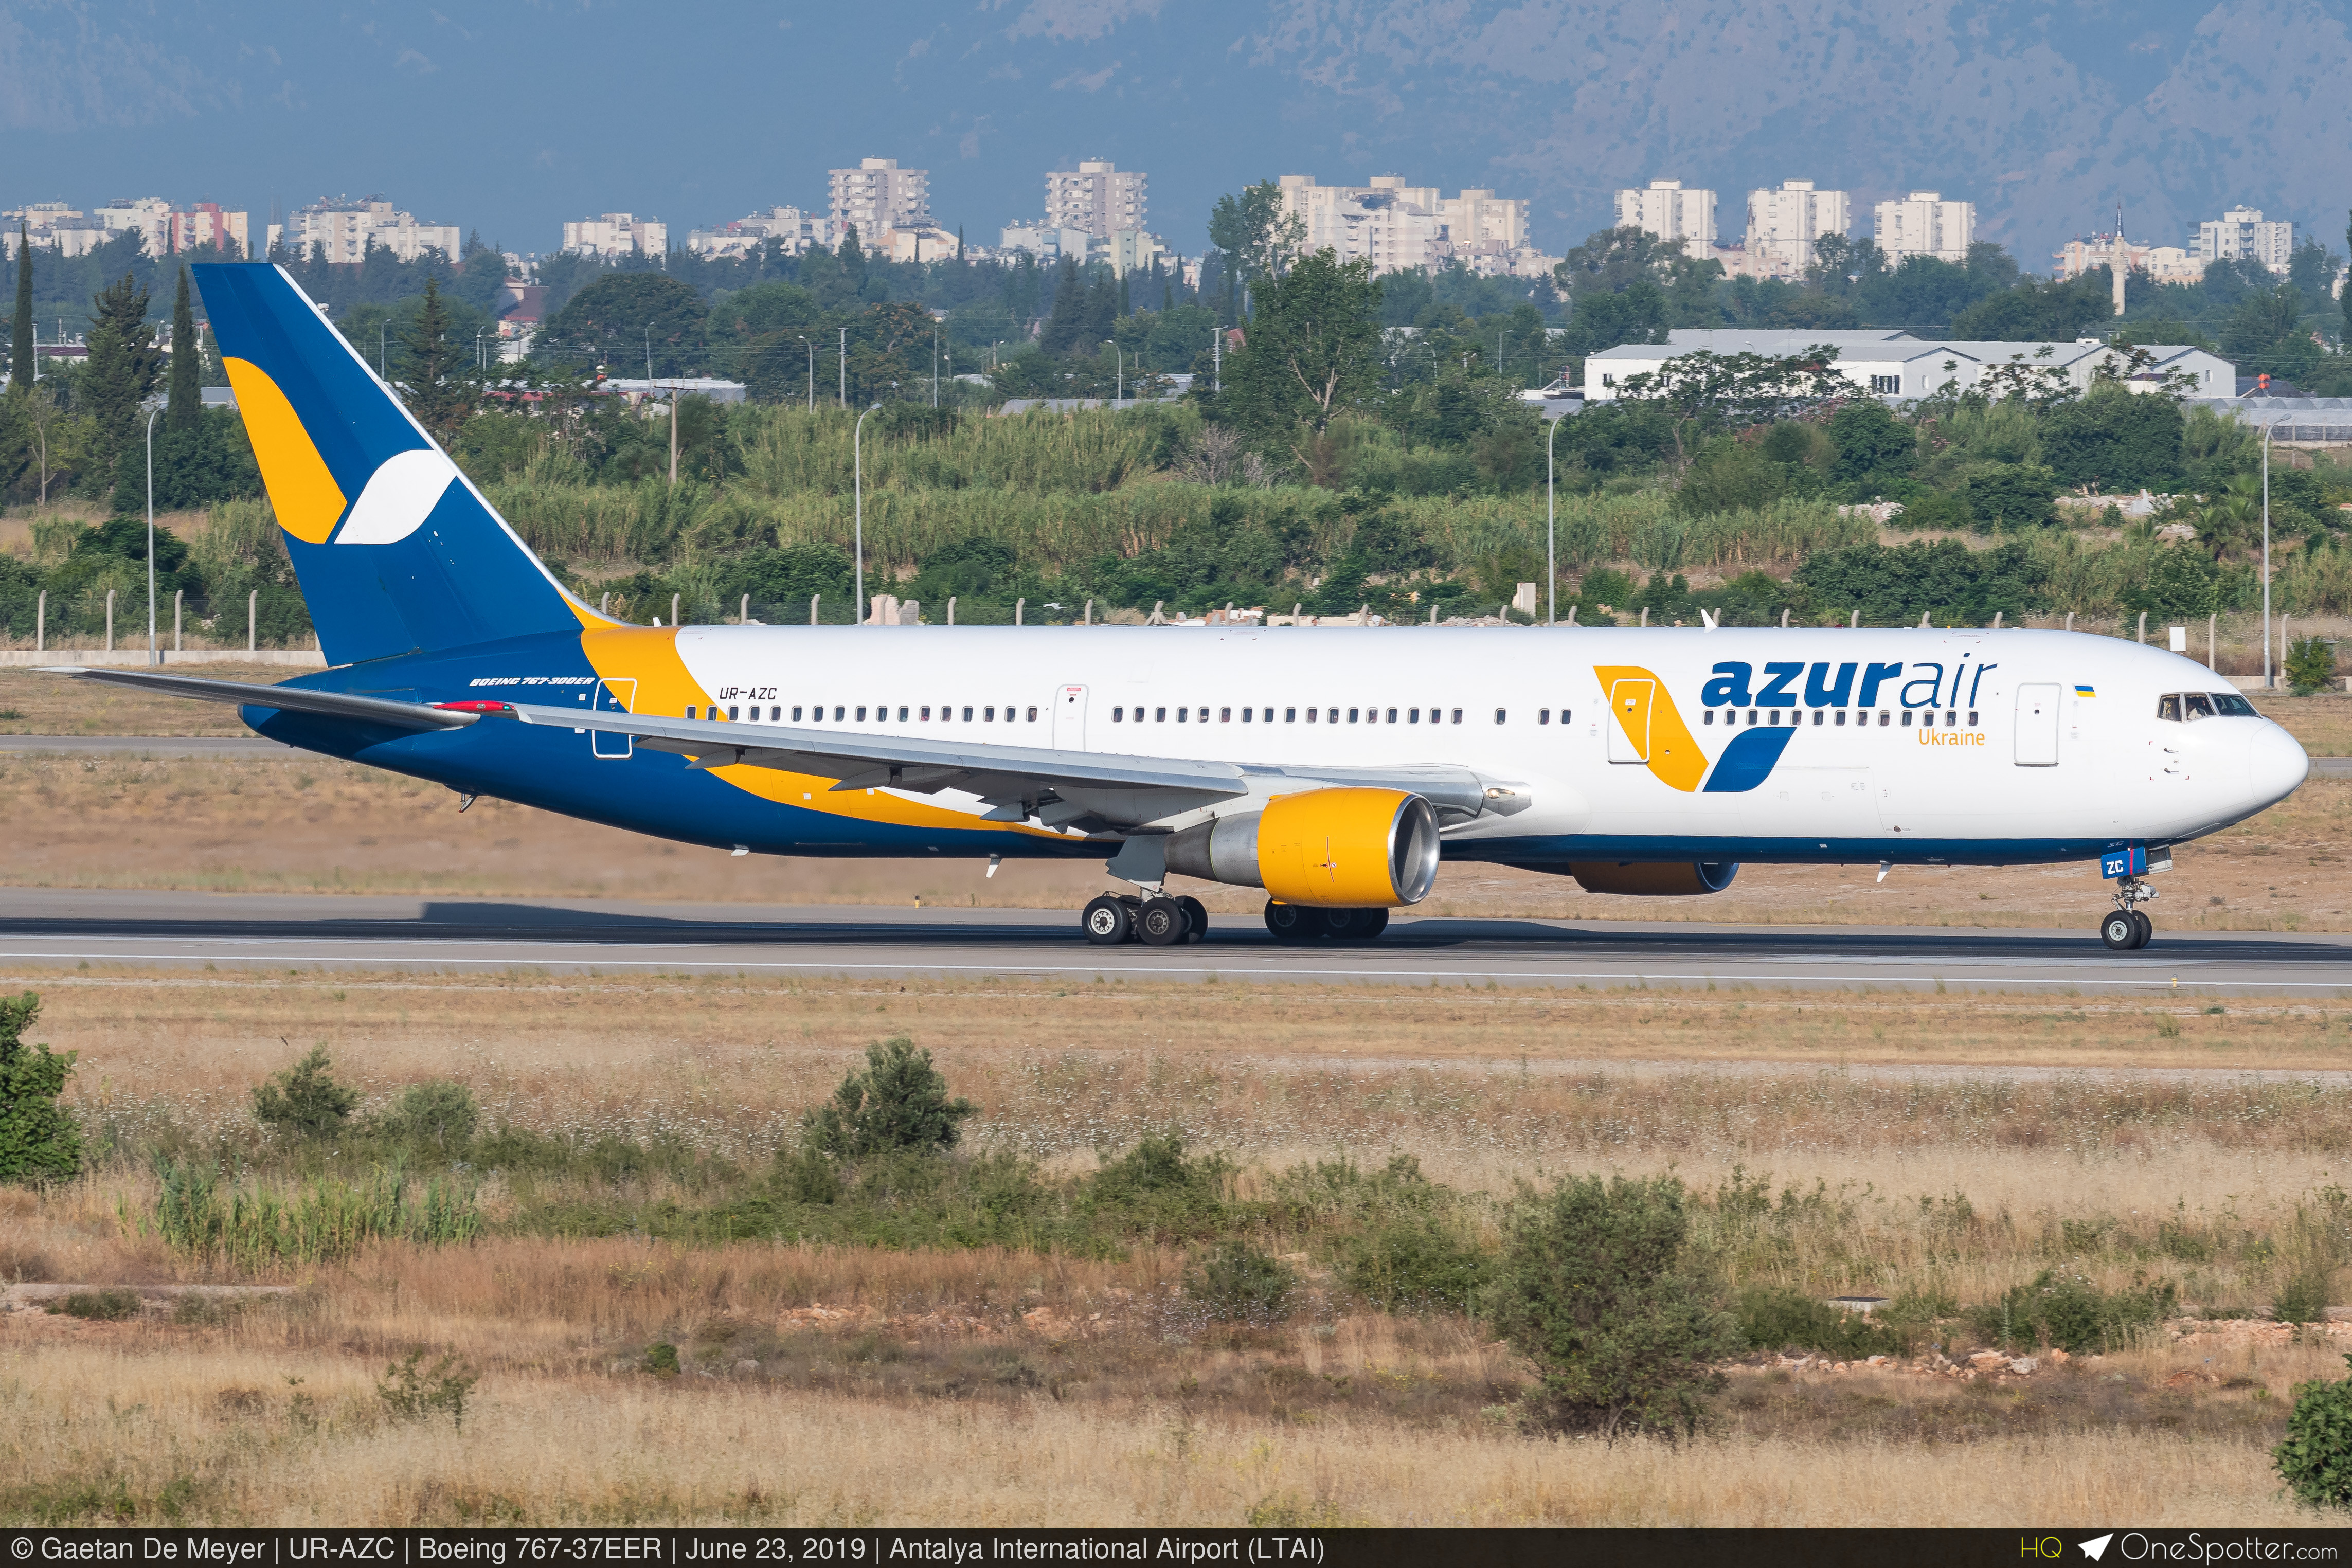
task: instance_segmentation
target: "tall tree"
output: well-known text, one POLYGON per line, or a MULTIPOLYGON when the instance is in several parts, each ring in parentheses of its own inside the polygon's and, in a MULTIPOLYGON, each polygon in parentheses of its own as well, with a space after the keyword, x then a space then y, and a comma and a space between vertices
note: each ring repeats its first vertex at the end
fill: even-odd
POLYGON ((401 372, 404 402, 422 425, 445 447, 453 444, 457 431, 473 406, 473 395, 461 375, 457 347, 449 341, 449 315, 435 280, 428 277, 424 297, 410 329, 404 335, 401 372))
POLYGON ((139 405, 153 390, 161 371, 152 327, 145 321, 149 296, 128 272, 122 278, 96 296, 79 400, 89 414, 89 461, 83 470, 102 485, 113 476, 117 459, 138 438, 139 405))
POLYGON ((1235 278, 1255 296, 1264 282, 1280 277, 1304 248, 1307 237, 1304 223, 1297 214, 1284 213, 1279 185, 1270 179, 1244 188, 1239 194, 1219 197, 1209 224, 1210 239, 1228 258, 1228 302, 1233 304, 1235 278))
POLYGON ((1284 447, 1320 483, 1336 466, 1330 426, 1335 415, 1377 391, 1381 377, 1380 284, 1371 277, 1369 259, 1342 263, 1328 249, 1298 259, 1280 277, 1267 277, 1255 288, 1255 313, 1242 350, 1227 368, 1228 395, 1242 423, 1256 440, 1284 447))
POLYGON ((193 431, 201 422, 201 380, 202 356, 191 308, 189 270, 184 265, 179 270, 172 324, 171 354, 167 385, 167 401, 163 422, 166 430, 193 431))
POLYGON ((20 219, 17 283, 11 350, 11 390, 21 392, 31 391, 37 361, 34 332, 32 278, 28 235, 25 223, 20 219))

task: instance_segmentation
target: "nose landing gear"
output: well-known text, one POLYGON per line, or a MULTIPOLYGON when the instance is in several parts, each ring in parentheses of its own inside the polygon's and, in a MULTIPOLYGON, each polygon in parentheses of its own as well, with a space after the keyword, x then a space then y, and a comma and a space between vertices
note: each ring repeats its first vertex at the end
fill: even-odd
POLYGON ((2137 877, 2125 877, 2118 882, 2115 894, 2116 907, 2103 919, 2099 930, 2101 941, 2111 951, 2128 951, 2146 947, 2153 937, 2153 925, 2149 916, 2136 906, 2141 902, 2154 900, 2158 894, 2137 877))

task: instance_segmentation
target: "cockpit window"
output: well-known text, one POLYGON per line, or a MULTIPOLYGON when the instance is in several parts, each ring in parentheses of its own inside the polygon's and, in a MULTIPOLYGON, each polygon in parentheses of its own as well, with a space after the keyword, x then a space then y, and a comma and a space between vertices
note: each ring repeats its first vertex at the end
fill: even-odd
POLYGON ((2181 700, 2178 694, 2167 694, 2159 697, 2157 716, 2160 721, 2178 722, 2182 719, 2181 700))
POLYGON ((2183 699, 2186 719, 2193 721, 2215 716, 2212 701, 2207 694, 2190 693, 2184 695, 2183 699))
POLYGON ((2259 714, 2250 700, 2236 692, 2218 692, 2210 695, 2216 716, 2258 717, 2259 714))

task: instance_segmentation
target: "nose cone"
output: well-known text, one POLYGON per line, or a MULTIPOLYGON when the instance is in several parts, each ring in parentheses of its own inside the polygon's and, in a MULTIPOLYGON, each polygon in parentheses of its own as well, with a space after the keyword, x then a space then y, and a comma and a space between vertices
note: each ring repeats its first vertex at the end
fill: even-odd
POLYGON ((2250 791, 2263 807, 2285 797, 2305 781, 2309 769, 2309 758, 2304 747, 2291 734, 2274 723, 2264 721, 2252 738, 2248 758, 2250 791))

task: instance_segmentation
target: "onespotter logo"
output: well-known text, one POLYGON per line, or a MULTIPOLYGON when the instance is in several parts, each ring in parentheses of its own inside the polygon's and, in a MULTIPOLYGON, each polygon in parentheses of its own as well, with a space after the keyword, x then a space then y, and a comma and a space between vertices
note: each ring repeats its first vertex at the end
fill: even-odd
POLYGON ((2114 1532, 2077 1543, 2086 1558, 2095 1563, 2101 1561, 2108 1545, 2115 1539, 2114 1532))
MULTIPOLYGON (((2087 1562, 2101 1564, 2112 1545, 2119 1563, 2198 1563, 2202 1564, 2266 1563, 2327 1563, 2340 1560, 2337 1547, 2305 1545, 2288 1540, 2268 1540, 2253 1536, 2217 1537, 2202 1531, 2191 1531, 2153 1538, 2141 1531, 2110 1532, 2074 1542, 2087 1562)), ((2065 1542, 2056 1534, 2021 1538, 2021 1556, 2055 1563, 2064 1559, 2065 1542)))

